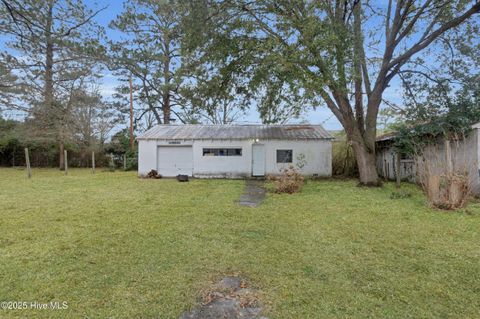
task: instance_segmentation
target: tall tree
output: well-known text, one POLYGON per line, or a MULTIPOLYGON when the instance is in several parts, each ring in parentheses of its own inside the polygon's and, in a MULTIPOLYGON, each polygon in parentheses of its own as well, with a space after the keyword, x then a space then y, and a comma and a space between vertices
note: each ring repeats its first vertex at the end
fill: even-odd
MULTIPOLYGON (((158 124, 168 124, 174 115, 182 122, 183 118, 182 110, 183 106, 180 91, 183 81, 183 75, 181 53, 183 7, 180 2, 168 0, 157 1, 151 0, 135 0, 125 2, 123 13, 110 23, 111 27, 122 32, 124 36, 122 40, 111 42, 112 60, 112 67, 117 70, 119 75, 123 77, 124 83, 128 82, 128 77, 133 76, 139 102, 144 106, 140 111, 137 120, 141 119, 147 112, 153 114, 158 124)), ((119 89, 121 94, 129 91, 128 85, 122 85, 119 89)))
POLYGON ((5 61, 0 60, 0 111, 8 109, 23 110, 24 108, 18 102, 19 95, 23 92, 22 87, 18 81, 18 77, 14 74, 12 72, 8 65, 5 61))
POLYGON ((72 92, 72 97, 73 109, 72 113, 75 120, 72 129, 75 135, 75 140, 81 144, 86 151, 92 151, 103 145, 109 133, 113 128, 124 120, 124 119, 116 104, 108 101, 102 96, 99 84, 85 83, 72 92))
MULTIPOLYGON (((246 54, 256 67, 253 83, 267 84, 273 73, 280 80, 272 82, 307 98, 315 105, 321 101, 332 111, 344 128, 354 150, 359 169, 360 183, 366 185, 378 185, 378 176, 375 165, 375 143, 378 115, 384 92, 391 82, 411 60, 443 36, 480 11, 480 1, 450 0, 389 0, 377 7, 368 1, 357 0, 315 1, 268 0, 250 1, 227 1, 213 1, 211 5, 230 13, 229 25, 235 26, 236 41, 250 42, 242 48, 255 47, 255 50, 240 50, 239 54, 246 54)), ((257 89, 257 93, 265 93, 264 89, 257 89)), ((252 89, 262 87, 251 85, 252 89)), ((277 100, 271 99, 273 105, 277 100)))
POLYGON ((182 51, 190 80, 189 85, 184 92, 186 99, 192 105, 192 111, 199 121, 216 124, 227 124, 237 121, 248 110, 253 96, 248 88, 248 79, 251 75, 244 57, 236 54, 240 49, 241 42, 235 40, 233 32, 236 27, 228 24, 228 15, 218 7, 210 5, 208 0, 192 1, 186 8, 188 12, 185 17, 183 24, 185 35, 182 51))
POLYGON ((219 56, 217 60, 212 59, 212 55, 209 47, 203 47, 197 46, 194 50, 195 54, 191 57, 188 53, 184 58, 188 61, 190 67, 189 82, 182 91, 185 103, 191 105, 190 123, 196 121, 205 122, 213 124, 229 124, 239 119, 247 110, 252 97, 247 90, 248 83, 246 78, 232 67, 232 62, 228 60, 228 56, 219 56))
POLYGON ((97 72, 94 68, 96 62, 93 57, 98 55, 99 39, 104 31, 92 20, 102 9, 95 11, 88 9, 82 1, 66 0, 20 0, 10 1, 4 0, 0 5, 0 33, 6 34, 8 51, 4 52, 2 56, 7 58, 9 63, 25 89, 25 94, 22 101, 38 131, 48 139, 57 141, 59 148, 59 165, 63 168, 63 150, 71 122, 66 121, 70 117, 68 113, 71 109, 71 95, 80 80, 97 72))

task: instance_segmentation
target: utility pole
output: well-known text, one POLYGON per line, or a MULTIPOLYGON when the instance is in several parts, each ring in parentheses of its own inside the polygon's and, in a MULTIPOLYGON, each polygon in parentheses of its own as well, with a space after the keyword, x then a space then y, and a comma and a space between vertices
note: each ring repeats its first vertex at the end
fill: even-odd
POLYGON ((133 93, 132 82, 132 78, 130 75, 129 79, 130 91, 130 149, 133 150, 134 148, 134 143, 133 124, 133 93))

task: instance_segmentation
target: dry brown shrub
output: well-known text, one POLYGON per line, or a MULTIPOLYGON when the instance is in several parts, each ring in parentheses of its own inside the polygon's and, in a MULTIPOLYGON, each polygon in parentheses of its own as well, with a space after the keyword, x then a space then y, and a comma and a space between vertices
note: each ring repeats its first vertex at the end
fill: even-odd
POLYGON ((469 151, 469 146, 464 137, 437 142, 435 145, 427 145, 420 154, 416 156, 416 162, 418 179, 426 195, 431 206, 441 209, 448 210, 452 210, 465 207, 472 194, 472 177, 475 172, 475 166, 469 151))
POLYGON ((440 176, 434 175, 429 177, 427 181, 423 186, 431 205, 437 208, 447 210, 453 210, 459 208, 465 207, 468 202, 471 193, 469 176, 465 173, 448 173, 440 176))
POLYGON ((149 178, 158 179, 162 178, 162 174, 161 176, 156 170, 153 169, 144 177, 149 178))
POLYGON ((273 176, 275 177, 270 176, 269 179, 274 181, 275 189, 276 193, 286 193, 290 194, 298 192, 302 187, 304 183, 304 177, 295 169, 293 165, 290 165, 289 167, 281 170, 281 174, 278 176, 273 176))

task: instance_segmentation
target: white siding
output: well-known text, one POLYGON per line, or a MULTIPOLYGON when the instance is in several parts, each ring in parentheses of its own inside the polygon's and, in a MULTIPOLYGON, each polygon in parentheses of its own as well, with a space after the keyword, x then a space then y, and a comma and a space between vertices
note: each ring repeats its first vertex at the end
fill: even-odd
POLYGON ((305 175, 327 176, 331 176, 332 172, 332 142, 329 140, 305 140, 287 141, 277 140, 275 141, 269 141, 266 145, 267 156, 266 159, 266 166, 267 174, 277 175, 284 168, 288 167, 291 164, 277 163, 276 160, 277 150, 286 150, 291 149, 293 152, 293 166, 296 167, 299 162, 299 155, 304 154, 304 163, 305 165, 301 171, 305 175))
MULTIPOLYGON (((252 148, 253 140, 196 140, 194 141, 180 141, 181 145, 193 145, 193 176, 207 178, 234 178, 251 177, 252 173, 252 148), (242 148, 242 156, 203 156, 203 148, 242 148)), ((301 172, 305 175, 312 176, 331 176, 332 170, 332 144, 331 140, 264 140, 257 143, 265 145, 266 155, 266 175, 273 175, 279 174, 281 169, 287 164, 276 164, 276 153, 277 149, 291 149, 293 152, 293 165, 295 166, 298 162, 298 155, 303 154, 305 157, 305 165, 301 172)), ((169 141, 159 140, 139 140, 139 175, 144 176, 152 169, 157 169, 157 149, 158 145, 168 145, 169 141)))
POLYGON ((144 176, 153 169, 157 169, 157 140, 140 140, 139 142, 138 169, 138 173, 140 176, 144 176))
POLYGON ((248 140, 196 140, 193 145, 194 171, 194 177, 215 178, 234 178, 249 177, 251 174, 251 146, 252 142, 248 140), (203 156, 203 148, 242 148, 242 156, 203 156))

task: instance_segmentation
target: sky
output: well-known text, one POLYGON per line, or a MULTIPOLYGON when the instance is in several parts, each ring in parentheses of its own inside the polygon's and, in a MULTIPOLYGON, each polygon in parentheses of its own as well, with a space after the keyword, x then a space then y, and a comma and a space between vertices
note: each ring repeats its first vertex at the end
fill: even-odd
MULTIPOLYGON (((97 23, 105 28, 107 38, 114 40, 118 40, 121 35, 118 31, 113 30, 108 27, 109 22, 122 12, 123 6, 121 0, 106 0, 100 1, 84 0, 88 7, 95 9, 106 7, 106 9, 102 11, 94 18, 97 23)), ((328 130, 342 130, 341 125, 330 110, 326 106, 322 106, 314 110, 308 106, 305 109, 307 110, 300 118, 289 121, 292 123, 307 122, 311 124, 322 124, 328 130)), ((113 74, 106 72, 101 81, 101 93, 107 98, 111 97, 118 83, 117 79, 113 74)), ((401 95, 402 95, 401 87, 398 81, 392 81, 391 85, 384 91, 384 98, 398 104, 402 103, 401 95)), ((240 123, 262 123, 257 112, 254 104, 247 113, 236 121, 240 123)), ((4 40, 0 39, 0 50, 4 50, 4 40)))

